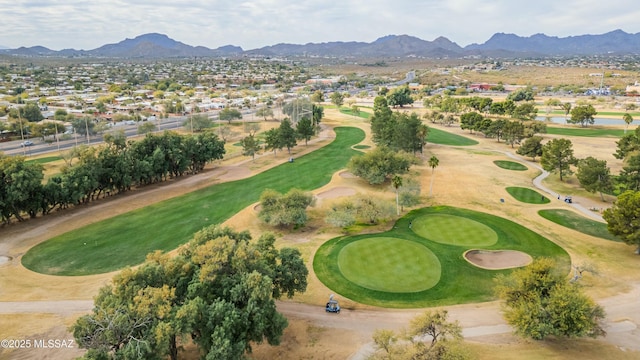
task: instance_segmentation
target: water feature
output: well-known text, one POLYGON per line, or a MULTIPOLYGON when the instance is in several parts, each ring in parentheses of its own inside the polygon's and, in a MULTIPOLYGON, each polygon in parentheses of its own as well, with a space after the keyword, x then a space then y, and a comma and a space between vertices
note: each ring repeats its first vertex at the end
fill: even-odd
MULTIPOLYGON (((620 117, 619 119, 613 118, 599 118, 595 117, 594 120, 594 125, 619 125, 624 126, 625 122, 620 117)), ((564 116, 550 116, 549 118, 552 123, 559 124, 567 124, 566 120, 564 116)), ((547 120, 547 116, 537 116, 535 120, 543 121, 547 120)), ((580 124, 573 124, 578 126, 580 124)))

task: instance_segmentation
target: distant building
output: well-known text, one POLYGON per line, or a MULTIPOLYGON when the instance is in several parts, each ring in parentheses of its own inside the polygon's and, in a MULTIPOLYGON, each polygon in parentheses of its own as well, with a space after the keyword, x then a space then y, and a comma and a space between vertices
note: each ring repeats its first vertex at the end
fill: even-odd
POLYGON ((625 92, 627 96, 640 96, 640 86, 637 81, 636 82, 634 85, 630 85, 626 87, 626 91, 625 92))

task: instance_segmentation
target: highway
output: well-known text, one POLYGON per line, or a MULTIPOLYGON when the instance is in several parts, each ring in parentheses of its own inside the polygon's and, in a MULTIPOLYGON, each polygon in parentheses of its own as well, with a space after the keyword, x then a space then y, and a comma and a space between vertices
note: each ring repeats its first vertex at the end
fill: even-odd
MULTIPOLYGON (((23 155, 29 157, 56 151, 69 149, 82 144, 91 145, 103 143, 103 134, 91 136, 87 139, 84 135, 70 134, 72 135, 64 135, 65 139, 48 143, 39 138, 30 138, 29 140, 33 142, 32 146, 21 147, 22 140, 17 140, 0 143, 0 151, 7 155, 23 155)), ((156 125, 156 132, 161 132, 167 130, 174 130, 180 128, 183 122, 187 117, 185 116, 179 116, 153 121, 156 125)), ((107 132, 123 130, 127 138, 141 136, 137 134, 138 124, 130 125, 119 125, 111 127, 107 132)))

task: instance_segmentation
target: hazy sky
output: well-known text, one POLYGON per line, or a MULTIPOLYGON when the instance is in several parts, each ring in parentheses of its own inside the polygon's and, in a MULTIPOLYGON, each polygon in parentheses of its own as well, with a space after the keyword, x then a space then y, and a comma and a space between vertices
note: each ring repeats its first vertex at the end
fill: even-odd
POLYGON ((408 34, 428 41, 443 36, 461 46, 484 42, 497 32, 512 33, 522 36, 528 36, 538 33, 562 37, 587 34, 600 34, 619 29, 632 33, 640 33, 640 7, 637 0, 404 0, 115 0, 0 0, 0 45, 11 48, 40 45, 56 50, 67 48, 91 50, 107 43, 114 43, 146 33, 158 32, 189 45, 215 48, 229 44, 239 46, 246 50, 281 43, 303 44, 308 42, 353 41, 371 42, 382 36, 408 34))

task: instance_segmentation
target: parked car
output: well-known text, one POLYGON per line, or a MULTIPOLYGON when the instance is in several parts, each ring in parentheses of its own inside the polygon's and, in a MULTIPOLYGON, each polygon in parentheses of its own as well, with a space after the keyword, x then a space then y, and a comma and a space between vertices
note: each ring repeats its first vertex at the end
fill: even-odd
POLYGON ((22 148, 23 147, 26 147, 34 145, 32 141, 27 140, 25 141, 20 144, 22 148))

